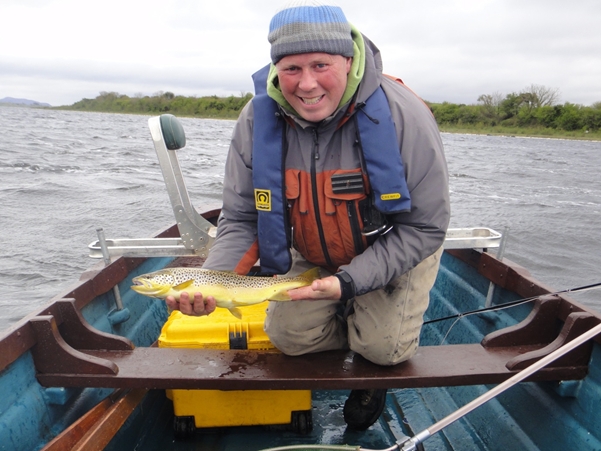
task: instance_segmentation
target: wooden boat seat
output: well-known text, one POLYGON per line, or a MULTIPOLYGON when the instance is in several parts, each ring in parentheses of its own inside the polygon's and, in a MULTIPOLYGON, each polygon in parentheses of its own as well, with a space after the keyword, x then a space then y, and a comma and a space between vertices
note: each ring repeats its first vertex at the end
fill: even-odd
MULTIPOLYGON (((56 314, 33 317, 30 322, 37 341, 32 349, 39 382, 44 386, 166 389, 220 389, 224 390, 402 388, 486 384, 500 383, 530 364, 599 323, 599 319, 586 312, 573 312, 566 317, 557 336, 545 326, 556 321, 560 297, 548 296, 537 301, 530 315, 518 325, 492 333, 479 343, 419 347, 417 354, 407 362, 388 367, 378 366, 349 351, 333 351, 293 357, 274 351, 218 350, 145 347, 135 347, 125 338, 100 332, 90 327, 69 299, 59 301, 56 314)), ((593 342, 588 342, 533 375, 529 380, 571 380, 585 378, 593 342)))

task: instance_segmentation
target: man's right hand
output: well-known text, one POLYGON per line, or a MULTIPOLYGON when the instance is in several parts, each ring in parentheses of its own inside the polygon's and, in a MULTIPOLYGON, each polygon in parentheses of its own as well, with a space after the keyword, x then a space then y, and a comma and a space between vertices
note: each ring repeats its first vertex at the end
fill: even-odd
POLYGON ((178 310, 187 315, 194 316, 201 316, 208 315, 214 311, 216 307, 216 302, 213 296, 209 296, 205 299, 200 292, 195 292, 192 300, 187 292, 181 292, 179 300, 176 299, 172 296, 168 296, 165 300, 168 307, 172 310, 178 310))

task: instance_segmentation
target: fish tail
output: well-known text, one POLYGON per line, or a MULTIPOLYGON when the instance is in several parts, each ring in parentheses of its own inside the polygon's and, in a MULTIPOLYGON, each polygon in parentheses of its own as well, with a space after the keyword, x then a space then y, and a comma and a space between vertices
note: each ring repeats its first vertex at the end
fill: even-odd
MULTIPOLYGON (((320 277, 320 272, 319 267, 315 267, 306 271, 299 275, 294 278, 296 281, 300 280, 304 283, 301 285, 295 284, 295 287, 311 285, 312 282, 320 277)), ((274 294, 267 299, 273 301, 291 301, 291 297, 288 293, 288 289, 294 288, 290 287, 287 289, 283 289, 274 294)))
POLYGON ((298 276, 300 278, 306 280, 309 284, 315 280, 320 278, 320 271, 319 267, 314 267, 304 272, 298 276))

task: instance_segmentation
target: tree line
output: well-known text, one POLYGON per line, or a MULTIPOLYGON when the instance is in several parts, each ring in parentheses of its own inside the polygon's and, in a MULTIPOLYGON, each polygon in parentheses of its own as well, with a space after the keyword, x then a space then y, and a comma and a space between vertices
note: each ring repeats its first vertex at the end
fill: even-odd
POLYGON ((250 93, 226 97, 211 96, 199 97, 189 97, 176 95, 170 92, 158 92, 151 96, 136 95, 132 97, 114 92, 101 92, 95 99, 83 99, 69 106, 58 107, 62 109, 101 112, 144 114, 151 115, 169 113, 176 115, 183 116, 209 118, 236 119, 244 106, 253 97, 250 93))
MULTIPOLYGON (((450 127, 460 127, 470 129, 520 128, 565 131, 583 131, 597 133, 601 128, 601 102, 597 102, 589 107, 567 102, 562 104, 558 104, 559 90, 539 85, 532 85, 519 92, 515 92, 505 95, 498 92, 480 95, 477 100, 477 104, 434 103, 426 101, 441 128, 450 127)), ((249 93, 242 93, 238 96, 220 97, 216 96, 194 97, 179 96, 169 92, 158 92, 151 96, 137 95, 131 97, 114 92, 102 92, 94 99, 83 99, 70 106, 58 107, 63 109, 108 112, 146 114, 150 115, 168 113, 183 116, 209 118, 236 119, 242 109, 253 96, 249 93)))
POLYGON ((428 103, 439 125, 503 127, 538 128, 544 128, 567 131, 575 131, 579 130, 597 132, 601 127, 601 102, 597 102, 589 107, 567 102, 558 104, 559 94, 558 90, 539 85, 532 85, 519 92, 513 92, 506 95, 496 92, 492 94, 484 94, 478 97, 478 103, 471 105, 447 103, 428 103))

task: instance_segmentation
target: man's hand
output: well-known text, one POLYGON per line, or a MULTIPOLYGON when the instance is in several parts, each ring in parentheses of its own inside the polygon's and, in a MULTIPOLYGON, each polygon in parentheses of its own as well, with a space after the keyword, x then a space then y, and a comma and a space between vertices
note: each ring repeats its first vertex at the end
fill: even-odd
POLYGON ((320 279, 314 280, 310 286, 302 287, 287 291, 293 301, 298 300, 335 300, 340 299, 341 295, 340 280, 336 277, 331 276, 320 279))
POLYGON ((168 296, 165 300, 168 307, 172 310, 178 310, 187 315, 194 316, 201 316, 208 315, 214 311, 216 307, 216 302, 213 296, 208 296, 205 300, 200 292, 195 292, 192 300, 187 292, 181 292, 179 301, 172 296, 168 296))

